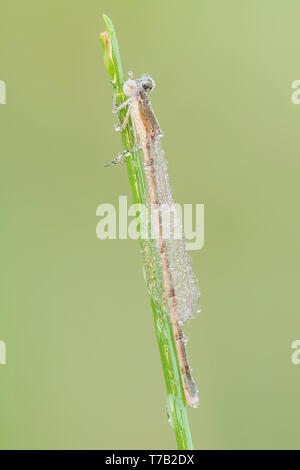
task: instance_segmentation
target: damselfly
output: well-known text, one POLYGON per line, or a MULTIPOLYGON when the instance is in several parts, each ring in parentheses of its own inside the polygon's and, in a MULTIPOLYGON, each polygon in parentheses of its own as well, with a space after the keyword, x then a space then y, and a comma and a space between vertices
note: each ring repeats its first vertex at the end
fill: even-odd
MULTIPOLYGON (((183 387, 187 404, 192 407, 198 407, 198 393, 188 361, 185 345, 186 341, 182 329, 182 324, 193 317, 198 310, 199 293, 197 280, 192 271, 190 258, 186 250, 181 221, 176 209, 169 181, 167 162, 161 144, 162 131, 151 106, 147 93, 153 90, 155 83, 149 75, 143 75, 140 79, 134 80, 131 75, 124 85, 123 90, 128 99, 119 106, 112 109, 116 114, 121 108, 128 107, 123 123, 119 123, 118 130, 124 130, 130 117, 132 122, 137 147, 142 150, 144 158, 144 167, 147 181, 148 203, 151 207, 152 221, 156 234, 158 258, 163 278, 164 293, 167 297, 168 313, 172 324, 180 368, 183 387), (168 236, 164 236, 165 230, 162 211, 162 207, 168 207, 170 213, 168 236), (178 228, 181 235, 178 238, 178 228)), ((131 153, 127 152, 115 159, 112 163, 118 163, 122 157, 126 157, 131 153)))

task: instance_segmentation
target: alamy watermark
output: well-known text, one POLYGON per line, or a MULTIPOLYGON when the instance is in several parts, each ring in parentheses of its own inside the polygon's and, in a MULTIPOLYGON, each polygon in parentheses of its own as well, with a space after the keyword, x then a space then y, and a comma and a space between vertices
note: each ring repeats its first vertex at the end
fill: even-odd
POLYGON ((300 363, 300 340, 294 340, 291 346, 294 351, 293 352, 291 356, 291 358, 292 364, 297 365, 299 365, 300 363))
POLYGON ((0 80, 0 104, 6 104, 6 83, 2 80, 0 80))
POLYGON ((300 104, 300 80, 294 80, 291 85, 292 89, 295 89, 291 96, 291 100, 293 104, 300 104))
POLYGON ((6 345, 4 341, 0 340, 0 365, 5 365, 6 363, 6 345))
POLYGON ((113 204, 101 204, 97 207, 96 216, 101 218, 96 227, 96 234, 99 240, 112 239, 131 239, 136 240, 140 238, 145 239, 155 239, 158 237, 157 222, 158 219, 162 228, 162 235, 165 240, 179 240, 183 238, 183 231, 187 250, 199 250, 203 248, 204 244, 204 204, 183 204, 185 205, 175 204, 170 205, 162 204, 155 208, 150 208, 142 204, 132 204, 128 207, 127 196, 119 196, 119 205, 117 210, 113 204), (133 220, 127 220, 130 216, 133 220))

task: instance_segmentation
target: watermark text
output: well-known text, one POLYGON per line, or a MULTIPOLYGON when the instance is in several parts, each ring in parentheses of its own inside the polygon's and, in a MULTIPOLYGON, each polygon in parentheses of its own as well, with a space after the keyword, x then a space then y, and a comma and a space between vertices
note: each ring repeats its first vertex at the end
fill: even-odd
POLYGON ((299 365, 300 363, 300 340, 294 340, 291 346, 294 351, 293 352, 291 356, 291 358, 292 364, 297 365, 299 365))
POLYGON ((97 207, 96 214, 101 220, 97 223, 96 232, 97 238, 101 240, 110 239, 131 239, 136 240, 141 238, 145 240, 150 239, 157 239, 161 236, 165 240, 185 240, 187 250, 199 250, 203 248, 204 244, 204 204, 185 204, 181 206, 180 204, 163 204, 149 207, 142 204, 132 204, 128 207, 127 196, 119 196, 119 205, 117 210, 113 204, 101 204, 97 207))
POLYGON ((0 80, 0 104, 6 104, 6 83, 2 80, 0 80))
POLYGON ((300 80, 294 80, 291 85, 292 89, 295 89, 291 96, 291 100, 293 104, 300 104, 300 80))
POLYGON ((6 363, 6 345, 4 341, 0 340, 0 365, 5 365, 6 363))

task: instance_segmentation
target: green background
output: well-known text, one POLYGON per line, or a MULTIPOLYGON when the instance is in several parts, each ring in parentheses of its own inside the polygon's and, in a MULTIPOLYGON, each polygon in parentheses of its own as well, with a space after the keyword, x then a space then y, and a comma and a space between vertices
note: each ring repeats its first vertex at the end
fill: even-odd
POLYGON ((0 0, 0 78, 7 84, 7 105, 0 105, 1 193, 1 220, 0 339, 7 343, 7 366, 0 366, 0 448, 57 448, 174 449, 175 440, 165 414, 165 390, 151 312, 144 283, 138 242, 96 239, 96 207, 101 203, 117 204, 119 195, 130 195, 126 166, 102 168, 121 148, 121 138, 114 132, 111 110, 111 89, 103 63, 99 34, 104 28, 101 13, 110 15, 117 30, 125 68, 137 75, 149 72, 158 84, 151 98, 165 134, 163 142, 169 162, 170 177, 177 203, 205 203, 205 248, 191 253, 200 284, 202 313, 184 328, 189 339, 188 352, 200 393, 200 408, 189 411, 196 449, 299 448, 300 409, 299 404, 300 366, 291 365, 291 342, 300 337, 299 292, 300 257, 299 242, 299 136, 300 106, 291 104, 291 81, 300 79, 299 42, 299 0, 198 0, 179 3, 170 0, 134 1, 69 0, 29 1, 0 0))

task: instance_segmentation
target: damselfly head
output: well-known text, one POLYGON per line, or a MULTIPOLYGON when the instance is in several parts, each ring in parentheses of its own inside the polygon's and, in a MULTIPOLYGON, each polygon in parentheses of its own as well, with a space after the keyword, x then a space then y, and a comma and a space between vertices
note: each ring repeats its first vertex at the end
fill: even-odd
POLYGON ((150 92, 154 89, 155 85, 155 83, 153 79, 148 75, 142 75, 140 79, 135 80, 131 78, 130 78, 124 83, 123 90, 126 95, 126 96, 131 97, 135 96, 139 91, 142 91, 146 93, 150 92))
POLYGON ((153 79, 148 75, 142 75, 140 79, 136 80, 137 83, 139 88, 141 88, 144 92, 148 92, 152 91, 155 87, 155 83, 153 79))

